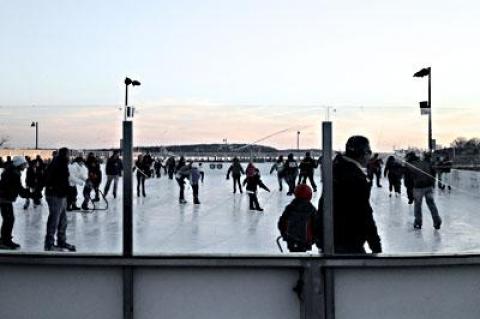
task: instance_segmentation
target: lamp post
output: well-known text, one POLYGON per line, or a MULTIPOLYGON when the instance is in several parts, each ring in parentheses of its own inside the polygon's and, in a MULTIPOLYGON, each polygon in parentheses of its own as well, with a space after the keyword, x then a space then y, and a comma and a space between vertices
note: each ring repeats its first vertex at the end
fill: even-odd
POLYGON ((38 121, 37 123, 36 121, 31 123, 30 127, 35 127, 35 149, 38 150, 38 121))
POLYGON ((123 127, 122 145, 123 153, 124 172, 123 183, 123 255, 126 257, 133 257, 133 209, 132 205, 133 197, 132 169, 133 165, 133 122, 126 119, 133 118, 133 109, 128 106, 128 87, 131 83, 132 86, 138 86, 142 83, 136 80, 132 80, 126 76, 124 83, 125 83, 125 105, 123 127))
MULTIPOLYGON (((413 75, 415 77, 423 77, 428 76, 428 98, 427 107, 423 107, 424 109, 428 109, 428 146, 430 152, 434 151, 433 150, 432 129, 432 120, 431 93, 431 67, 427 67, 429 68, 424 68, 420 70, 413 75)), ((422 109, 422 102, 420 102, 420 105, 422 109)))
POLYGON ((299 145, 300 131, 297 131, 297 151, 299 151, 299 145))

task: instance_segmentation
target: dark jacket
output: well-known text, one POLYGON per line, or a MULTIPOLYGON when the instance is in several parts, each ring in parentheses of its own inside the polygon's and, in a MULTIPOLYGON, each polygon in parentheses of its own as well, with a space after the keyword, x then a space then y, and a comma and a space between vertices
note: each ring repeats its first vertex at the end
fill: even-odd
POLYGON ((298 166, 297 162, 293 159, 287 159, 286 163, 285 161, 285 166, 284 173, 286 178, 295 178, 297 175, 298 177, 298 166))
POLYGON ((97 187, 101 184, 102 178, 102 174, 98 160, 94 157, 92 157, 87 159, 86 164, 88 171, 88 179, 93 185, 97 187))
POLYGON ((312 157, 308 156, 301 161, 301 162, 299 166, 300 172, 303 175, 308 175, 313 174, 314 170, 317 166, 317 164, 315 160, 312 157))
POLYGON ((60 197, 62 198, 66 197, 69 191, 69 180, 68 159, 57 156, 52 161, 48 166, 46 170, 45 182, 46 186, 46 190, 45 195, 50 196, 60 197))
POLYGON ((420 188, 433 187, 435 183, 434 177, 436 173, 431 162, 427 160, 418 160, 413 162, 410 168, 413 178, 414 188, 420 188))
POLYGON ((400 180, 402 177, 404 172, 404 168, 403 167, 399 162, 395 161, 387 161, 387 163, 384 170, 384 176, 388 176, 390 178, 394 180, 400 180))
MULTIPOLYGON (((284 239, 290 239, 290 244, 292 240, 301 243, 306 239, 311 243, 316 242, 319 248, 321 248, 321 243, 323 239, 321 237, 322 221, 315 207, 309 201, 301 199, 295 198, 286 206, 284 211, 279 220, 277 226, 281 233, 284 239), (309 225, 309 227, 305 227, 305 223, 309 225)), ((289 247, 289 251, 302 251, 311 250, 311 246, 309 245, 305 247, 289 247)))
POLYGON ((44 173, 43 164, 37 166, 37 163, 35 159, 34 161, 32 161, 27 169, 26 176, 26 186, 32 188, 42 188, 44 184, 44 173))
POLYGON ((268 187, 263 183, 260 177, 260 175, 256 174, 255 175, 247 177, 243 182, 243 186, 244 185, 246 184, 246 188, 247 192, 256 193, 259 186, 267 191, 270 191, 268 187))
POLYGON ((29 191, 22 186, 21 179, 21 172, 12 165, 6 169, 1 175, 0 184, 0 200, 14 203, 19 195, 24 198, 31 197, 29 191))
POLYGON ((240 163, 241 162, 233 162, 229 168, 227 172, 227 178, 229 178, 231 172, 232 176, 233 177, 239 177, 243 174, 245 174, 245 172, 243 168, 240 163))
POLYGON ((121 160, 119 158, 115 159, 114 157, 110 157, 107 161, 106 166, 106 174, 109 175, 121 175, 121 173, 123 169, 123 164, 121 160))
MULTIPOLYGON (((367 177, 357 165, 340 155, 335 158, 333 165, 333 200, 334 234, 334 245, 336 253, 364 253, 363 245, 366 241, 374 253, 381 252, 381 243, 373 216, 373 212, 369 200, 371 187, 367 177)), ((323 206, 323 195, 319 204, 319 212, 323 206)))

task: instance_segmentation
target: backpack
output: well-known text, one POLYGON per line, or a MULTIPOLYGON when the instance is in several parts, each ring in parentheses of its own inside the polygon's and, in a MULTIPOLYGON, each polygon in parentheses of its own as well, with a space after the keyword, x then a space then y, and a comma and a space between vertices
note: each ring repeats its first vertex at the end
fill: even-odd
POLYGON ((285 211, 280 218, 278 222, 278 228, 284 241, 287 241, 287 246, 290 252, 305 252, 311 250, 314 242, 314 230, 315 214, 317 212, 313 209, 308 211, 304 209, 297 211, 293 205, 288 205, 285 211))

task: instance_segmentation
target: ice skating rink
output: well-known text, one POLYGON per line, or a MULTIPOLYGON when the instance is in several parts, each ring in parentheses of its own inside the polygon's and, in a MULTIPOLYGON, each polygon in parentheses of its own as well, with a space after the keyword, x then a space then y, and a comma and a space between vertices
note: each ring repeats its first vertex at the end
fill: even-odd
MULTIPOLYGON (((228 163, 224 163, 222 169, 209 169, 209 163, 204 163, 205 181, 200 186, 200 205, 193 205, 191 189, 187 187, 186 193, 187 205, 178 204, 178 186, 175 180, 170 180, 164 175, 159 179, 153 178, 146 181, 146 198, 136 196, 136 180, 134 175, 134 254, 185 254, 210 253, 233 254, 281 254, 275 242, 278 233, 276 223, 285 206, 291 199, 284 191, 279 193, 276 174, 269 175, 270 164, 258 164, 265 184, 271 189, 271 193, 260 190, 258 199, 265 212, 249 211, 247 194, 232 194, 232 180, 225 180, 228 163)), ((388 197, 388 181, 382 178, 383 188, 373 187, 371 201, 385 253, 392 254, 415 253, 451 253, 480 252, 480 200, 480 173, 454 170, 446 179, 453 187, 452 192, 435 190, 435 197, 443 222, 442 229, 438 231, 433 229, 431 217, 424 201, 423 206, 424 221, 422 230, 413 230, 413 205, 408 205, 404 187, 402 185, 402 198, 388 197)), ((76 245, 79 253, 117 254, 121 253, 122 233, 122 196, 120 179, 118 199, 113 199, 111 192, 107 197, 109 201, 108 211, 82 212, 68 212, 68 241, 76 245)), ((48 211, 46 202, 35 208, 23 209, 24 200, 19 198, 14 205, 16 221, 13 232, 14 240, 23 246, 18 252, 42 252, 48 211)), ((316 207, 321 191, 319 186, 319 192, 315 193, 313 201, 316 207)), ((316 170, 316 183, 320 184, 319 170, 316 170)), ((81 187, 77 204, 81 204, 81 187)))

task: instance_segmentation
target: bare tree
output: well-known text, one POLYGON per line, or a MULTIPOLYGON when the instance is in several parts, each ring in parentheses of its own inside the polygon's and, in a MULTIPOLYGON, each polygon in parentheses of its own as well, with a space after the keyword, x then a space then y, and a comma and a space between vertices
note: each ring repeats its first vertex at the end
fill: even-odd
POLYGON ((8 136, 0 136, 0 147, 2 147, 7 143, 9 139, 8 136))

